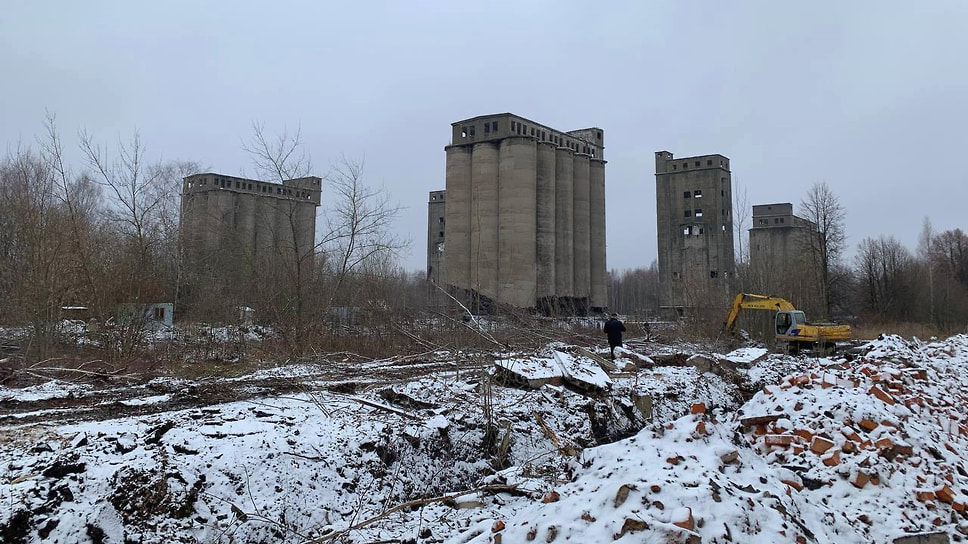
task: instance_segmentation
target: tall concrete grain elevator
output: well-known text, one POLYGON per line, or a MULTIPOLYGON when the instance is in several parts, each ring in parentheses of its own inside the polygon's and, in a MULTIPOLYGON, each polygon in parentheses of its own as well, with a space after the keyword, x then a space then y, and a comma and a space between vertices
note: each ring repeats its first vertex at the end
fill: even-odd
POLYGON ((603 309, 606 304, 605 168, 603 130, 596 128, 562 132, 509 113, 479 116, 452 124, 452 143, 446 147, 446 203, 443 259, 444 277, 450 290, 470 301, 478 312, 494 311, 496 304, 536 310, 546 314, 582 315, 603 309))

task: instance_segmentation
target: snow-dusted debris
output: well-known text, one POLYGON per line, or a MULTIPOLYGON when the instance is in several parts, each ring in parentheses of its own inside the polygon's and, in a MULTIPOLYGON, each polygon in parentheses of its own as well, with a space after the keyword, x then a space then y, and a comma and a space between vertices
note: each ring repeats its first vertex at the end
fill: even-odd
POLYGON ((580 356, 556 350, 553 354, 555 360, 560 365, 566 380, 579 387, 590 388, 605 391, 611 387, 612 381, 598 363, 587 357, 580 356))
MULTIPOLYGON (((904 536, 941 532, 957 539, 968 533, 965 510, 968 502, 968 419, 965 415, 968 368, 968 338, 958 337, 926 345, 888 336, 867 345, 867 356, 853 363, 837 359, 783 358, 789 374, 774 377, 735 414, 697 408, 663 428, 642 431, 633 438, 585 451, 570 482, 555 487, 556 501, 519 500, 506 506, 501 516, 503 542, 604 542, 633 536, 635 542, 827 542, 850 543, 891 542, 904 536)), ((448 542, 490 543, 492 525, 482 519, 448 542)), ((769 381, 770 373, 754 370, 759 380, 769 381)))
MULTIPOLYGON (((968 377, 968 336, 924 343, 886 336, 868 345, 858 360, 765 355, 746 369, 717 364, 730 358, 672 347, 673 358, 638 348, 619 353, 622 359, 659 361, 653 366, 608 375, 580 350, 558 343, 538 354, 500 354, 506 366, 513 361, 553 363, 584 379, 587 389, 566 382, 529 388, 505 387, 494 366, 473 370, 440 363, 435 374, 378 380, 379 361, 369 364, 351 389, 323 380, 328 369, 299 366, 264 373, 265 378, 302 381, 297 393, 71 425, 11 425, 0 429, 0 498, 15 508, 0 509, 0 529, 21 528, 26 541, 86 541, 102 533, 107 541, 297 542, 337 532, 354 544, 385 541, 473 543, 512 542, 787 542, 890 543, 899 537, 940 531, 957 541, 968 529, 964 512, 968 496, 968 418, 964 415, 968 377), (383 515, 387 510, 413 500, 422 501, 383 515), (379 519, 356 529, 351 526, 374 516, 379 519)), ((147 411, 167 407, 190 382, 158 379, 129 400, 147 411)), ((247 381, 224 381, 234 389, 247 381)))
POLYGON ((730 352, 724 356, 725 359, 731 362, 739 364, 750 364, 761 359, 767 355, 768 351, 766 348, 758 347, 745 347, 730 352))

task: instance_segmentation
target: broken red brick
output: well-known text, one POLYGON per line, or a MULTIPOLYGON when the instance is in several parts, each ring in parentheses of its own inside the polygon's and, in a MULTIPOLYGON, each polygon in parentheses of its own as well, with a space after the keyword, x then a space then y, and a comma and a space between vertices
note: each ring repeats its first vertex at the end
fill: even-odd
POLYGON ((693 531, 695 527, 695 521, 692 512, 692 508, 686 507, 687 512, 688 510, 688 515, 686 519, 673 521, 673 524, 679 527, 689 531, 693 531))
POLYGON ((835 445, 833 441, 816 435, 811 443, 810 447, 811 451, 815 453, 820 454, 824 453, 835 445))
POLYGON ((699 421, 696 426, 695 431, 696 434, 701 435, 705 435, 709 434, 706 427, 705 422, 701 421, 699 421))
POLYGON ((756 426, 757 425, 764 425, 782 418, 786 418, 788 416, 783 413, 776 413, 774 414, 745 417, 740 420, 741 425, 747 430, 756 426))
POLYGON ((850 483, 858 488, 862 488, 866 486, 870 481, 870 477, 865 471, 859 471, 850 477, 850 483))
POLYGON ((824 465, 832 467, 840 464, 840 450, 834 450, 833 453, 827 455, 822 458, 822 461, 824 465))
POLYGON ((541 502, 546 503, 556 502, 560 500, 560 494, 556 491, 553 490, 544 495, 541 502))
POLYGON ((763 439, 767 445, 774 446, 789 446, 799 439, 799 437, 793 435, 777 434, 766 434, 763 439))
POLYGON ((878 423, 868 419, 863 419, 858 422, 859 426, 864 430, 868 432, 872 431, 878 427, 878 423))
POLYGON ((798 429, 793 431, 793 434, 800 437, 805 441, 808 442, 812 441, 813 437, 814 436, 812 432, 806 429, 798 429))
POLYGON ((493 524, 491 530, 494 534, 505 529, 505 523, 503 520, 497 519, 493 524))
POLYGON ((691 414, 702 414, 706 413, 706 405, 703 403, 694 403, 691 407, 691 414))
POLYGON ((930 490, 922 489, 915 489, 916 499, 922 502, 934 501, 936 497, 934 492, 930 490))
POLYGON ((908 376, 916 380, 924 381, 927 380, 927 376, 926 369, 911 369, 906 372, 908 376))
POLYGON ((873 445, 879 449, 890 449, 894 445, 893 440, 889 437, 882 437, 875 442, 873 445))
POLYGON ((849 427, 845 427, 841 429, 841 434, 851 441, 860 443, 862 440, 860 436, 853 428, 849 427))
POLYGON ((755 426, 754 433, 757 436, 761 436, 766 434, 767 433, 767 429, 765 425, 760 424, 755 426))
POLYGON ((842 448, 843 451, 847 453, 853 453, 857 451, 857 447, 856 443, 853 442, 848 440, 844 444, 842 448))
POLYGON ((890 405, 894 405, 896 402, 892 396, 884 391, 878 386, 874 385, 869 389, 868 393, 882 401, 890 405))
POLYGON ((893 448, 893 452, 897 455, 902 455, 909 456, 913 455, 913 447, 908 444, 894 444, 893 448))
POLYGON ((803 490, 803 486, 801 483, 794 480, 781 480, 781 482, 799 492, 803 490))
POLYGON ((946 484, 935 490, 934 493, 938 500, 952 505, 954 497, 954 494, 951 488, 946 484))

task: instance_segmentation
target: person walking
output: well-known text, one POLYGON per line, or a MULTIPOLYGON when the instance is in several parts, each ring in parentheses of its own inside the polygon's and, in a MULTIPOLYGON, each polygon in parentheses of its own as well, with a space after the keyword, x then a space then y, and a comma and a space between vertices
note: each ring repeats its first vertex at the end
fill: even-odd
POLYGON ((617 313, 611 313, 610 317, 604 324, 603 329, 607 336, 611 351, 611 359, 615 360, 615 347, 622 347, 622 333, 626 331, 626 328, 622 321, 617 318, 617 313))

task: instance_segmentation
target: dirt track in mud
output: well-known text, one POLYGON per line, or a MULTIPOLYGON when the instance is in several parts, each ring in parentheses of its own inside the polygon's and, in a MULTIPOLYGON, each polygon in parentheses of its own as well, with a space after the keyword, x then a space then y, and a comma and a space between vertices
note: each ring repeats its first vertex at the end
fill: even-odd
MULTIPOLYGON (((113 383, 107 380, 79 382, 91 385, 91 389, 64 397, 35 400, 8 400, 0 402, 0 429, 39 423, 72 423, 84 421, 97 421, 130 416, 137 416, 209 406, 252 399, 323 390, 339 393, 351 394, 408 380, 425 375, 457 372, 452 362, 390 360, 377 362, 338 362, 312 363, 312 371, 290 376, 271 375, 262 377, 258 373, 237 378, 206 378, 195 380, 173 379, 157 379, 141 383, 129 380, 125 383, 113 383), (161 395, 169 396, 162 402, 138 403, 138 399, 161 395)), ((483 367, 483 362, 462 365, 461 372, 478 370, 483 367)))

